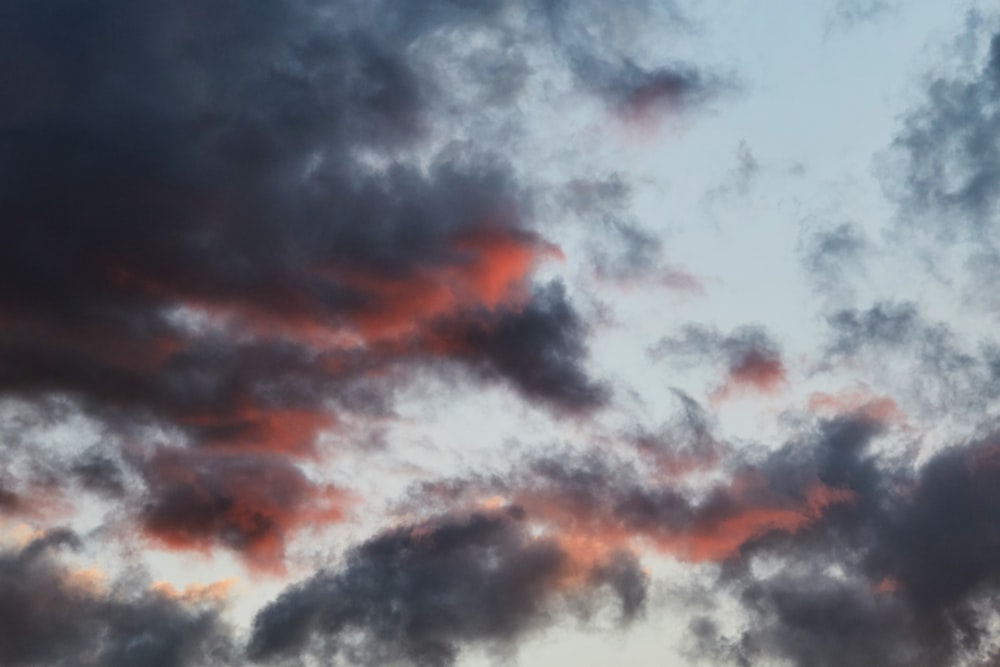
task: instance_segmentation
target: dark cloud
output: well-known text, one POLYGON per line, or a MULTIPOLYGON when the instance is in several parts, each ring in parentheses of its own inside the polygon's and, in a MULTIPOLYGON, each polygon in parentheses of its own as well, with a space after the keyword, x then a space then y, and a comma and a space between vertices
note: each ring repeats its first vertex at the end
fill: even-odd
POLYGON ((998 544, 993 531, 998 506, 997 475, 1000 470, 996 436, 947 447, 915 471, 907 462, 873 453, 871 445, 882 429, 876 422, 855 415, 821 423, 814 436, 777 452, 770 460, 768 476, 788 480, 806 473, 850 491, 856 500, 832 508, 822 519, 798 534, 777 533, 745 550, 747 561, 722 573, 719 590, 733 591, 749 613, 747 629, 739 635, 725 636, 710 619, 696 624, 695 643, 703 656, 732 664, 753 664, 778 657, 797 665, 869 664, 893 665, 990 664, 984 657, 997 653, 989 628, 994 621, 1000 571, 996 565, 998 544), (777 569, 755 570, 751 563, 758 557, 780 565, 777 569))
MULTIPOLYGON (((340 519, 343 498, 338 491, 312 483, 292 461, 320 457, 319 434, 339 427, 342 413, 390 414, 397 365, 466 369, 461 378, 505 383, 535 403, 578 413, 604 405, 608 391, 586 373, 586 326, 561 287, 533 285, 534 267, 561 252, 533 228, 532 187, 522 184, 506 159, 482 149, 431 151, 428 134, 448 92, 439 82, 441 54, 425 42, 448 31, 474 31, 501 17, 505 3, 440 0, 422 3, 221 2, 82 3, 62 0, 45 5, 17 0, 0 9, 0 130, 0 394, 33 405, 58 399, 105 425, 108 442, 83 455, 76 444, 53 456, 40 453, 56 493, 75 488, 137 504, 134 514, 144 535, 169 548, 233 550, 255 568, 281 572, 285 542, 295 528, 340 519), (146 441, 143 426, 157 429, 156 445, 119 445, 146 441)), ((38 494, 23 484, 10 484, 2 499, 9 512, 24 512, 38 494)), ((23 419, 54 425, 67 417, 31 413, 23 419)))
POLYGON ((114 460, 102 454, 93 453, 80 458, 74 463, 71 469, 73 474, 82 486, 87 489, 108 497, 123 497, 126 488, 125 474, 121 466, 114 460))
POLYGON ((433 347, 442 346, 457 358, 468 357, 472 367, 487 377, 494 375, 508 377, 519 390, 528 397, 545 401, 557 408, 572 411, 587 410, 605 404, 609 396, 609 388, 590 379, 579 363, 585 353, 584 340, 585 326, 566 300, 565 289, 561 283, 553 282, 538 290, 531 302, 519 311, 494 314, 483 312, 463 320, 448 323, 437 332, 433 347))
MULTIPOLYGON (((1000 34, 993 34, 985 61, 977 64, 974 71, 952 76, 944 75, 932 77, 923 103, 906 115, 904 126, 893 143, 892 164, 884 176, 891 191, 903 204, 902 226, 911 233, 922 227, 931 231, 936 238, 969 239, 991 242, 1000 205, 1000 64, 1000 34)), ((973 15, 977 23, 976 32, 985 29, 985 22, 973 15)))
POLYGON ((203 602, 178 600, 126 581, 105 589, 106 584, 59 564, 55 555, 59 549, 78 544, 77 538, 65 531, 57 531, 35 540, 22 548, 0 552, 0 623, 5 629, 0 638, 0 661, 12 667, 73 664, 89 667, 126 667, 139 664, 160 667, 188 667, 232 664, 233 648, 227 628, 220 618, 217 606, 203 602))
POLYGON ((518 509, 508 511, 443 517, 383 533, 351 551, 340 569, 322 572, 284 592, 255 617, 249 655, 259 661, 311 652, 331 661, 336 655, 356 665, 379 665, 399 661, 420 665, 455 665, 466 644, 503 649, 522 636, 549 624, 566 595, 597 592, 607 587, 620 602, 622 614, 628 619, 640 611, 645 597, 646 578, 632 556, 620 553, 605 561, 589 562, 552 537, 533 537, 518 509))
POLYGON ((345 495, 336 488, 312 483, 303 472, 283 457, 267 454, 227 453, 162 448, 142 464, 142 473, 148 488, 146 500, 139 514, 139 520, 145 533, 157 543, 168 548, 206 551, 215 546, 227 548, 241 555, 250 566, 270 572, 283 572, 286 540, 291 532, 300 526, 338 521, 344 516, 345 495))
POLYGON ((749 446, 738 450, 718 441, 707 432, 698 414, 689 414, 658 432, 624 435, 625 449, 595 448, 528 457, 504 471, 419 485, 407 506, 448 507, 476 505, 486 498, 501 499, 522 509, 527 519, 567 537, 589 545, 590 550, 599 553, 616 550, 651 549, 688 563, 737 561, 755 545, 781 536, 804 532, 841 506, 853 504, 855 496, 833 459, 828 470, 800 460, 794 451, 770 457, 749 446), (689 483, 703 474, 700 483, 689 483))

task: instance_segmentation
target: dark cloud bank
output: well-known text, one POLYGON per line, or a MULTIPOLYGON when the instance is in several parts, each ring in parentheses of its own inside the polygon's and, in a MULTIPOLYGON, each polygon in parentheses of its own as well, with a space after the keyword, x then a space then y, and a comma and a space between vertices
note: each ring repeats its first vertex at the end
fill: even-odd
POLYGON ((17 550, 0 552, 0 625, 4 630, 0 639, 0 661, 10 666, 77 665, 100 667, 130 667, 136 665, 163 667, 237 664, 230 630, 220 617, 218 606, 207 601, 183 601, 166 594, 143 588, 139 582, 123 580, 106 589, 103 582, 88 581, 59 564, 54 553, 78 545, 78 537, 67 531, 57 531, 38 538, 17 550))
POLYGON ((209 489, 218 499, 197 501, 205 522, 189 540, 242 546, 280 535, 267 527, 233 528, 228 517, 245 503, 244 491, 275 477, 293 495, 253 503, 255 521, 275 525, 274 510, 293 512, 310 493, 291 459, 315 458, 317 433, 336 427, 339 413, 391 411, 392 382, 379 382, 389 369, 459 368, 464 382, 499 382, 557 413, 586 413, 605 404, 609 391, 586 372, 586 328, 561 283, 537 284, 530 277, 537 263, 558 260, 559 250, 543 238, 533 217, 530 189, 517 181, 511 163, 485 150, 446 151, 422 168, 411 158, 422 146, 441 94, 420 41, 437 30, 475 30, 503 14, 502 3, 394 3, 222 2, 60 2, 10 2, 0 9, 0 176, 0 395, 29 403, 61 396, 102 421, 116 434, 134 434, 136 425, 159 424, 200 453, 110 452, 65 472, 85 487, 110 498, 131 490, 115 465, 131 466, 148 488, 142 523, 160 537, 181 527, 166 519, 178 489, 212 487, 238 469, 239 488, 209 489), (366 166, 363 155, 377 155, 383 166, 366 166))
MULTIPOLYGON (((608 403, 609 390, 586 371, 587 328, 562 283, 533 281, 535 266, 561 257, 534 215, 532 187, 515 177, 515 165, 485 146, 425 155, 434 121, 449 102, 434 73, 451 56, 426 45, 432 35, 502 26, 513 6, 502 2, 174 2, 15 2, 0 7, 0 395, 26 407, 19 419, 57 425, 63 417, 43 407, 57 401, 69 413, 84 411, 107 429, 107 444, 45 459, 48 486, 36 488, 4 472, 0 508, 11 517, 43 502, 35 496, 83 490, 118 506, 147 541, 168 549, 233 551, 258 572, 282 572, 286 538, 299 527, 340 520, 346 492, 310 479, 300 464, 322 457, 316 437, 345 414, 390 412, 397 369, 456 371, 463 383, 495 382, 558 414, 584 415, 608 403), (140 440, 150 424, 164 432, 153 445, 140 440)), ((365 665, 396 659, 451 665, 465 642, 507 646, 568 610, 585 617, 607 592, 628 620, 644 606, 645 576, 629 552, 583 562, 555 538, 535 538, 515 513, 443 516, 426 524, 391 530, 352 550, 342 565, 293 587, 259 615, 249 642, 250 656, 265 662, 313 650, 337 652, 365 665), (285 614, 303 621, 290 629, 285 614)), ((78 538, 57 533, 0 555, 3 616, 0 662, 13 665, 243 665, 246 653, 214 607, 199 607, 126 581, 107 589, 79 587, 57 553, 78 538)), ((662 104, 689 106, 711 95, 711 77, 691 66, 646 68, 608 45, 565 32, 571 10, 553 2, 517 5, 555 46, 587 92, 605 98, 614 113, 643 112, 662 104), (578 58, 602 63, 597 79, 584 81, 578 58)), ((469 63, 497 105, 516 92, 501 66, 488 71, 469 63)), ((5 454, 32 457, 33 443, 19 436, 4 442, 5 454)))
MULTIPOLYGON (((318 456, 316 436, 343 412, 389 411, 393 391, 378 380, 388 368, 459 369, 463 382, 497 382, 560 414, 585 415, 608 403, 610 391, 586 371, 587 327, 562 284, 532 281, 535 265, 559 259, 512 164, 488 151, 443 152, 416 166, 441 95, 420 40, 438 30, 469 30, 501 19, 508 6, 500 2, 340 3, 326 8, 309 2, 13 2, 0 6, 0 385, 2 396, 31 403, 63 396, 120 435, 151 421, 183 442, 92 452, 67 463, 63 480, 123 506, 145 538, 174 549, 231 549, 257 570, 281 572, 285 540, 298 526, 339 520, 346 492, 309 479, 299 464, 318 456)), ((212 600, 171 596, 136 579, 96 586, 75 576, 59 556, 81 538, 57 531, 0 554, 0 662, 12 665, 154 665, 297 664, 306 655, 353 664, 453 665, 468 645, 510 656, 518 641, 566 616, 587 619, 605 608, 626 623, 646 609, 648 578, 636 554, 646 547, 688 562, 717 564, 690 632, 692 660, 751 665, 776 657, 798 665, 898 665, 997 664, 991 624, 1000 588, 1000 438, 990 426, 917 465, 878 454, 872 445, 890 426, 860 412, 826 420, 773 454, 739 453, 711 437, 701 410, 688 398, 684 430, 625 437, 634 458, 624 462, 612 454, 532 460, 504 477, 464 480, 451 489, 453 505, 429 518, 381 531, 311 577, 290 586, 256 615, 249 637, 238 638, 212 600), (735 633, 712 610, 717 595, 734 595, 748 615, 735 633), (680 489, 677 477, 702 468, 726 473, 699 495, 680 489), (468 508, 478 493, 504 493, 505 509, 468 508)), ((971 80, 934 82, 927 105, 910 116, 897 145, 904 158, 905 205, 962 216, 964 232, 981 235, 994 224, 997 201, 997 107, 1000 37, 993 37, 987 64, 971 80)), ((614 41, 590 40, 601 20, 596 4, 551 2, 526 4, 579 86, 628 121, 703 104, 732 84, 691 64, 642 64, 614 41)), ((903 304, 831 315, 831 357, 879 347, 920 349, 919 371, 955 376, 970 364, 942 330, 926 325, 903 304)), ((726 374, 718 399, 734 389, 769 390, 786 379, 781 349, 763 330, 690 328, 660 344, 659 352, 718 362, 726 374)), ((2 486, 0 511, 10 514, 32 499, 2 486)), ((849 229, 824 240, 855 252, 849 229)), ((974 383, 948 390, 956 395, 988 386, 974 383)))
POLYGON ((598 563, 580 563, 556 540, 531 538, 522 511, 515 508, 508 511, 444 517, 384 533, 353 550, 340 570, 320 573, 285 592, 256 616, 248 654, 257 661, 284 655, 294 658, 307 650, 329 658, 340 656, 349 664, 390 664, 397 661, 418 665, 453 665, 463 645, 479 643, 501 650, 542 625, 562 606, 579 607, 584 600, 572 600, 573 594, 592 594, 604 589, 618 600, 621 615, 628 620, 641 610, 645 597, 646 577, 633 556, 621 551, 598 563))

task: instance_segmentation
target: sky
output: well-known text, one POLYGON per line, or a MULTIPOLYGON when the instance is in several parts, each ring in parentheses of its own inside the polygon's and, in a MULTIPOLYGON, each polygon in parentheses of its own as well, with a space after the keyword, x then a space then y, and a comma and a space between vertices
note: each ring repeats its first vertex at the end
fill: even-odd
POLYGON ((764 3, 680 0, 7 0, 0 4, 0 664, 16 667, 415 666, 997 666, 1000 662, 1000 247, 1000 12, 992 3, 962 0, 817 0, 764 3))

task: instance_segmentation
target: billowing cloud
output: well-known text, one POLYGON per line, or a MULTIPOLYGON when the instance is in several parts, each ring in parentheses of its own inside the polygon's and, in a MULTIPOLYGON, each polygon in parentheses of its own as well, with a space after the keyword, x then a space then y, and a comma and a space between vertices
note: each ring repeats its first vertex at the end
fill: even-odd
POLYGON ((458 358, 466 358, 473 369, 484 376, 505 376, 528 397, 545 401, 556 407, 572 411, 587 410, 606 403, 609 391, 606 386, 589 378, 578 364, 584 349, 585 325, 566 300, 564 287, 556 281, 540 289, 531 303, 519 310, 495 315, 483 310, 462 320, 443 324, 431 340, 433 349, 441 349, 458 358))
POLYGON ((113 587, 94 581, 92 577, 79 575, 57 560, 58 551, 79 543, 72 533, 63 531, 46 534, 18 549, 0 551, 0 620, 6 630, 0 638, 0 659, 4 664, 19 667, 65 664, 68 659, 81 666, 122 667, 140 664, 167 667, 188 667, 233 664, 234 646, 216 605, 199 600, 180 600, 126 581, 113 587))
POLYGON ((533 537, 522 511, 514 510, 440 517, 380 534, 351 551, 340 568, 323 571, 285 591, 255 617, 249 655, 258 661, 312 652, 325 660, 344 659, 352 664, 373 665, 401 661, 417 665, 437 666, 455 664, 467 644, 503 650, 524 634, 548 625, 554 612, 576 594, 595 594, 606 589, 619 603, 621 613, 629 619, 641 609, 645 596, 646 578, 632 556, 625 551, 595 562, 567 548, 555 537, 533 537))
POLYGON ((450 666, 481 657, 512 661, 543 632, 618 631, 682 597, 688 659, 713 664, 987 665, 1000 660, 1000 493, 1000 349, 989 328, 1000 254, 994 236, 1000 205, 1000 34, 981 13, 968 13, 962 43, 922 86, 917 104, 849 90, 888 90, 905 57, 878 59, 878 48, 908 48, 943 10, 878 0, 836 0, 779 16, 768 9, 734 13, 667 0, 364 1, 8 0, 0 9, 0 663, 5 665, 160 666, 323 664, 450 666), (899 40, 837 34, 818 52, 760 40, 766 25, 813 42, 827 28, 875 21, 898 10, 899 40), (894 116, 901 122, 881 165, 882 193, 868 179, 863 145, 894 116), (817 128, 849 129, 835 105, 846 98, 874 118, 853 136, 801 142, 817 128), (871 69, 845 79, 834 52, 847 42, 871 69), (753 94, 728 111, 712 111, 746 76, 753 94), (698 115, 711 125, 677 133, 645 132, 698 115), (790 100, 816 80, 825 82, 806 114, 790 100), (278 593, 267 603, 231 583, 245 577, 278 593), (768 164, 815 164, 788 180, 768 164))
MULTIPOLYGON (((530 275, 537 264, 560 253, 531 228, 530 193, 517 182, 503 157, 438 158, 426 170, 392 155, 417 146, 428 110, 434 71, 405 56, 407 45, 442 26, 482 20, 497 9, 468 10, 444 1, 414 12, 385 8, 388 20, 371 25, 347 6, 322 10, 295 2, 238 11, 234 4, 207 10, 186 2, 134 8, 118 2, 85 8, 62 2, 43 12, 29 2, 5 7, 4 59, 32 74, 4 120, 4 163, 14 168, 0 197, 0 319, 0 388, 11 394, 65 392, 98 406, 129 404, 186 430, 196 439, 308 455, 316 434, 334 423, 314 388, 332 394, 376 367, 449 351, 415 346, 429 332, 474 319, 482 335, 466 338, 456 360, 492 369, 481 375, 564 403, 560 388, 551 382, 526 380, 491 341, 531 347, 535 320, 521 314, 545 311, 552 299, 535 304, 530 275), (359 151, 386 151, 387 169, 357 168, 359 151), (227 26, 221 35, 203 29, 209 22, 227 26), (273 387, 290 386, 279 401, 273 387)), ((553 353, 581 387, 592 386, 582 367, 585 349, 569 300, 560 298, 559 315, 548 319, 549 339, 574 341, 553 353)))
POLYGON ((251 566, 268 571, 282 573, 286 538, 295 528, 339 521, 344 517, 345 494, 334 487, 314 484, 295 466, 282 457, 266 454, 222 453, 193 451, 182 449, 161 449, 143 464, 142 474, 148 487, 148 495, 139 517, 142 528, 156 543, 169 548, 206 551, 215 546, 228 548, 243 556, 251 566))
POLYGON ((789 461, 807 462, 825 482, 850 490, 856 501, 842 505, 803 539, 791 536, 758 543, 747 555, 783 564, 779 570, 764 574, 748 566, 722 576, 719 586, 735 591, 749 614, 743 635, 722 641, 710 618, 695 626, 699 651, 729 664, 751 664, 767 658, 783 658, 795 664, 834 664, 846 658, 857 664, 899 665, 976 664, 975 656, 996 655, 997 647, 989 627, 996 620, 992 602, 997 594, 998 578, 991 525, 995 520, 997 459, 995 437, 958 444, 939 453, 913 473, 890 458, 876 456, 869 447, 879 432, 864 416, 827 421, 812 445, 785 453, 785 475, 789 461))

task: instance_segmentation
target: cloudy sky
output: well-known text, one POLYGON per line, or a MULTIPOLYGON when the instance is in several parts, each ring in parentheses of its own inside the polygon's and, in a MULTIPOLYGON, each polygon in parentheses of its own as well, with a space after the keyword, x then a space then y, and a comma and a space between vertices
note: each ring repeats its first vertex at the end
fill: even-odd
POLYGON ((986 1, 819 0, 761 3, 708 0, 7 0, 0 4, 0 665, 98 667, 320 666, 923 666, 1000 664, 1000 125, 1000 13, 986 1))

